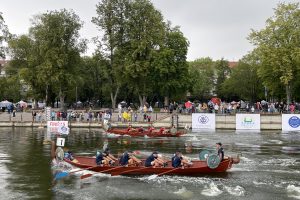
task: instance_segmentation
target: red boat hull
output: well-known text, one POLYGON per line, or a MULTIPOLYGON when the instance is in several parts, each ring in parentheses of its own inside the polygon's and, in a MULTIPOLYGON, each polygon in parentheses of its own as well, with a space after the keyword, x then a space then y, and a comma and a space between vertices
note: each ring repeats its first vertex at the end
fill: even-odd
MULTIPOLYGON (((75 166, 81 168, 85 168, 94 167, 96 168, 89 169, 96 172, 99 172, 105 170, 112 169, 108 172, 104 172, 109 174, 112 173, 120 173, 131 170, 137 170, 126 173, 123 174, 125 175, 145 175, 158 174, 169 171, 169 170, 174 169, 171 165, 171 161, 168 162, 168 166, 166 167, 158 168, 148 167, 144 167, 144 165, 136 167, 137 166, 131 167, 109 166, 97 166, 95 162, 95 158, 91 157, 75 157, 78 162, 73 162, 68 160, 64 160, 67 162, 75 166)), ((232 158, 226 158, 221 162, 217 168, 213 169, 209 168, 207 165, 206 161, 193 161, 193 165, 191 167, 187 167, 183 169, 179 168, 176 170, 169 173, 167 174, 170 175, 177 175, 194 176, 206 174, 227 172, 227 170, 231 168, 231 167, 234 162, 232 158)))
POLYGON ((137 130, 132 130, 128 131, 127 129, 121 129, 113 128, 106 131, 109 133, 111 133, 121 135, 128 135, 134 137, 145 137, 143 136, 152 137, 178 137, 184 134, 186 134, 186 131, 178 131, 174 134, 168 133, 163 133, 165 134, 158 132, 160 131, 155 130, 151 132, 150 132, 146 130, 142 132, 138 132, 137 130))

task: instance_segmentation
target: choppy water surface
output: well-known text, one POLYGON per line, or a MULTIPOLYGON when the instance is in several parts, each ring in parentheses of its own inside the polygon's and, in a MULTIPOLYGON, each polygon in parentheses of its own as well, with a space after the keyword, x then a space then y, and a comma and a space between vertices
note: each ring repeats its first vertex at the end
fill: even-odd
POLYGON ((105 135, 101 130, 93 129, 73 129, 66 141, 67 147, 76 154, 83 155, 94 155, 96 148, 101 149, 104 141, 108 140, 112 153, 118 154, 128 149, 137 150, 146 155, 154 150, 158 150, 169 158, 176 149, 181 149, 185 155, 191 158, 197 158, 200 150, 204 148, 214 148, 216 142, 220 141, 224 144, 225 154, 235 156, 241 153, 241 163, 233 167, 228 173, 216 175, 207 175, 200 177, 192 177, 164 176, 151 180, 146 176, 131 177, 119 176, 112 177, 104 174, 96 174, 89 178, 82 180, 78 179, 83 172, 79 172, 60 181, 52 186, 52 173, 50 163, 50 145, 43 145, 43 141, 46 134, 46 129, 16 128, 0 128, 0 199, 113 199, 216 199, 300 199, 300 133, 264 132, 247 132, 225 131, 192 133, 180 138, 133 138, 127 137, 121 138, 110 135, 105 135))

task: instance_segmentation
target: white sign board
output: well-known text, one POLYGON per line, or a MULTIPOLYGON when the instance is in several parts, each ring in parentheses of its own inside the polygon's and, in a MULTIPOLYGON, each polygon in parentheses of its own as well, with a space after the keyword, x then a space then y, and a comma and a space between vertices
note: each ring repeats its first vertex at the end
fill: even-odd
POLYGON ((192 129, 206 129, 215 130, 216 125, 215 118, 215 114, 213 113, 193 113, 192 116, 192 129))
POLYGON ((300 131, 300 114, 282 114, 282 130, 285 131, 300 131))
POLYGON ((45 111, 46 109, 46 121, 50 121, 51 119, 51 107, 46 107, 45 111))
POLYGON ((47 132, 54 133, 67 134, 69 133, 68 122, 69 121, 48 121, 47 124, 47 132))
POLYGON ((236 114, 236 129, 239 130, 260 130, 260 114, 236 114))
POLYGON ((57 138, 56 145, 57 146, 64 147, 65 143, 65 138, 57 138))

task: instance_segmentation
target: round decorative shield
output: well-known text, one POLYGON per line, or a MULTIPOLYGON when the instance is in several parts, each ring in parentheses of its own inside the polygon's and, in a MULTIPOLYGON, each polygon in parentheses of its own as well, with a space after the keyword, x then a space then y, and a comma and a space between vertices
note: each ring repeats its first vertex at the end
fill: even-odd
POLYGON ((209 168, 214 169, 218 167, 220 163, 220 161, 221 161, 219 156, 215 154, 210 154, 212 155, 209 155, 207 160, 207 164, 209 168))
POLYGON ((203 149, 199 154, 199 159, 202 160, 206 160, 207 158, 211 153, 209 150, 205 149, 203 149))

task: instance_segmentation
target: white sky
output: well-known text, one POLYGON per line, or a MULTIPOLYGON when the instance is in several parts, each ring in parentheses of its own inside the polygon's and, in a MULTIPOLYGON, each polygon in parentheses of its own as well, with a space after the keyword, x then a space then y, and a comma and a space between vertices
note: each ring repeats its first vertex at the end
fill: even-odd
MULTIPOLYGON (((209 56, 214 59, 221 59, 222 57, 231 61, 236 61, 253 48, 247 39, 251 28, 256 29, 264 28, 266 19, 273 15, 273 10, 280 1, 278 0, 151 0, 157 9, 161 11, 165 19, 171 21, 173 25, 179 25, 181 30, 188 39, 190 43, 188 55, 188 60, 193 60, 197 58, 209 56)), ((96 16, 95 6, 99 0, 0 0, 0 9, 11 33, 18 34, 27 33, 31 24, 30 21, 33 15, 43 13, 49 10, 58 10, 64 8, 69 9, 73 9, 78 16, 84 21, 84 26, 81 32, 81 36, 90 40, 94 37, 100 34, 95 25, 91 21, 92 17, 96 16)), ((94 43, 90 42, 87 54, 90 55, 94 52, 94 43)), ((299 2, 299 0, 287 0, 284 2, 299 2)))

